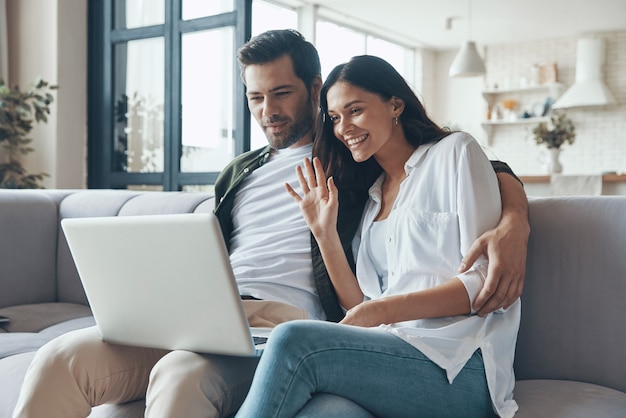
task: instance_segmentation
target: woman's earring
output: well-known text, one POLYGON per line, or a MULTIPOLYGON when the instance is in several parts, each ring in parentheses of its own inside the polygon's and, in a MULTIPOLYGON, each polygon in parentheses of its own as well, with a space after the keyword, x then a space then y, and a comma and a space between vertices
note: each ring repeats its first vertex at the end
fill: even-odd
POLYGON ((395 125, 397 126, 399 123, 399 117, 396 116, 395 119, 395 125))

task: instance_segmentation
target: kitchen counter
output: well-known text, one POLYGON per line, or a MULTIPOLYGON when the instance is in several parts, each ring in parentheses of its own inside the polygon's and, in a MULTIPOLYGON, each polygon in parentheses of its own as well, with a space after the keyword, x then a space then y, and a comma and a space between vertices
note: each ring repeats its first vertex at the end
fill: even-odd
MULTIPOLYGON (((530 183, 550 183, 550 175, 533 175, 531 176, 519 176, 520 180, 525 184, 530 183)), ((626 182, 626 174, 603 174, 603 183, 613 183, 626 182)))
MULTIPOLYGON (((532 196, 549 196, 552 194, 550 188, 551 175, 531 175, 527 176, 519 176, 520 179, 524 184, 527 195, 532 196)), ((626 174, 604 174, 602 177, 602 195, 626 195, 626 174)))

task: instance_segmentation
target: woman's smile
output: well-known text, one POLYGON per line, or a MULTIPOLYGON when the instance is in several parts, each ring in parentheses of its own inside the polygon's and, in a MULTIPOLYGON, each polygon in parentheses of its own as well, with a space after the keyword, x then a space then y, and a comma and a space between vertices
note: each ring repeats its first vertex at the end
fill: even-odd
POLYGON ((345 141, 348 145, 351 148, 355 147, 359 144, 366 140, 369 136, 369 134, 365 134, 354 138, 346 138, 345 141))

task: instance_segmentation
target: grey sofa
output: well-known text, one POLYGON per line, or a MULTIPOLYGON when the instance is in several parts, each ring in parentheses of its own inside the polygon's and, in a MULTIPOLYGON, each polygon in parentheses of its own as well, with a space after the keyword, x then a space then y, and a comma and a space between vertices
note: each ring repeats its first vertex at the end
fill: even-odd
MULTIPOLYGON (((5 327, 0 324, 0 418, 7 418, 11 416, 25 372, 37 348, 56 336, 74 329, 94 325, 93 319, 70 253, 60 228, 60 220, 69 217, 108 216, 129 216, 143 214, 168 214, 172 213, 209 212, 215 207, 212 195, 203 193, 143 192, 120 190, 58 190, 16 191, 0 190, 0 314, 12 319, 5 327)), ((94 409, 91 417, 143 417, 143 402, 136 402, 122 406, 105 405, 94 409)))
MULTIPOLYGON (((515 397, 520 406, 518 417, 626 417, 626 305, 623 301, 626 295, 626 197, 605 197, 530 198, 531 231, 526 279, 522 301, 522 321, 518 339, 515 366, 517 380, 515 397)), ((63 235, 59 231, 59 220, 66 217, 198 212, 209 212, 214 204, 211 195, 199 193, 145 192, 102 190, 62 191, 0 191, 0 315, 11 317, 11 322, 0 329, 0 418, 10 417, 26 369, 38 347, 56 336, 73 329, 93 325, 93 320, 63 235)), ((95 408, 90 417, 142 417, 144 406, 142 400, 124 405, 106 405, 95 408)))

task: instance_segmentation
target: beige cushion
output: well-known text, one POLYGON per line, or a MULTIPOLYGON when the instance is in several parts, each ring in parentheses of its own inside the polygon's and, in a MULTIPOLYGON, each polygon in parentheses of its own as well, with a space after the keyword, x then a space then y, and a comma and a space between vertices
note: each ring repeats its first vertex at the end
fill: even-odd
POLYGON ((13 306, 0 309, 0 314, 11 319, 10 323, 2 327, 9 332, 38 332, 55 324, 77 318, 85 317, 91 315, 91 311, 89 307, 81 304, 63 303, 42 303, 38 304, 33 304, 13 306))
POLYGON ((520 418, 616 418, 626 416, 626 393, 598 385, 581 382, 561 380, 526 380, 516 382, 514 397, 519 406, 519 410, 515 417, 520 418))

